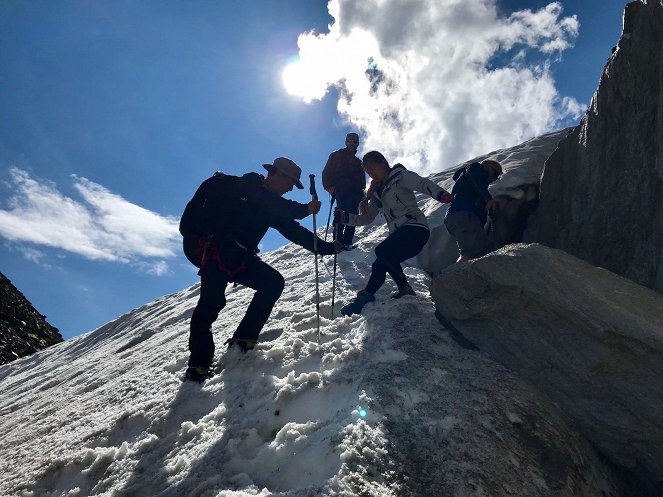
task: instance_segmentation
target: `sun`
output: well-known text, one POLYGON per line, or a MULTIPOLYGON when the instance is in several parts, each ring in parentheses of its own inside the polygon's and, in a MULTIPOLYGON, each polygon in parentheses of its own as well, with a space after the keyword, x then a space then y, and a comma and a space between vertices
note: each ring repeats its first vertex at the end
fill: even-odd
POLYGON ((310 68, 305 67, 302 61, 298 60, 288 64, 284 69, 282 73, 282 80, 285 88, 288 93, 294 96, 301 97, 307 104, 313 100, 321 98, 324 94, 327 86, 320 80, 319 76, 316 76, 316 72, 310 68))

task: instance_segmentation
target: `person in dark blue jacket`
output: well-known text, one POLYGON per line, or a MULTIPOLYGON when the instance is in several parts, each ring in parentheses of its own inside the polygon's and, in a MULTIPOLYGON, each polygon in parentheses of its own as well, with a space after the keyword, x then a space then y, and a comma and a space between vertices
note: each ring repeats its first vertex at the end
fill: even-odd
POLYGON ((497 205, 488 190, 488 185, 498 179, 502 173, 502 168, 499 162, 492 160, 485 160, 480 163, 475 162, 458 171, 454 175, 455 183, 451 192, 454 197, 447 212, 444 222, 448 231, 456 240, 460 254, 457 262, 465 261, 483 256, 487 253, 487 240, 484 226, 487 221, 487 213, 496 209, 497 205))
MULTIPOLYGON (((212 366, 215 348, 211 326, 226 303, 225 290, 230 281, 256 290, 245 315, 238 325, 231 339, 226 342, 230 347, 235 346, 243 352, 253 349, 260 333, 284 287, 285 281, 281 274, 257 256, 259 243, 270 227, 274 228, 290 241, 313 252, 316 239, 318 253, 324 255, 338 253, 344 248, 340 242, 327 243, 295 221, 319 212, 320 202, 316 200, 304 204, 281 198, 295 187, 302 189, 300 167, 289 158, 279 157, 273 163, 262 165, 269 172, 266 178, 256 173, 248 173, 237 179, 242 182, 237 187, 241 192, 240 205, 234 208, 232 214, 219 212, 216 217, 227 217, 225 224, 211 236, 201 238, 196 254, 188 253, 186 257, 199 263, 201 279, 200 296, 190 321, 189 349, 190 353, 185 379, 202 382, 213 375, 212 366)), ((212 191, 209 195, 220 195, 229 193, 212 191)))

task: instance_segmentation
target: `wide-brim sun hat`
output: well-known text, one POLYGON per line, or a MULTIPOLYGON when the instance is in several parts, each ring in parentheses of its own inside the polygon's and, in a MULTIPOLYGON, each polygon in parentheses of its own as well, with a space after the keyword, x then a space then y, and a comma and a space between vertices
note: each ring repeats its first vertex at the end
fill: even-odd
POLYGON ((284 157, 277 157, 272 164, 263 164, 262 166, 269 172, 276 170, 296 181, 295 186, 299 189, 303 189, 303 186, 300 180, 301 176, 301 168, 293 161, 284 157))

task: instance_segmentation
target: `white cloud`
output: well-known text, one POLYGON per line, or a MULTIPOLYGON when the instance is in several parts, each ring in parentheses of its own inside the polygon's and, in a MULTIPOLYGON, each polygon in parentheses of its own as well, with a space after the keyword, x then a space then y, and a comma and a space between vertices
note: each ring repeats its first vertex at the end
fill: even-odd
POLYGON ((140 262, 135 265, 142 271, 153 276, 163 276, 171 273, 170 268, 167 262, 163 260, 160 260, 149 263, 147 262, 140 262))
POLYGON ((321 99, 332 84, 340 89, 339 112, 353 125, 367 134, 363 150, 379 149, 393 162, 402 161, 408 166, 428 172, 442 169, 486 152, 511 145, 559 127, 567 120, 579 118, 585 107, 573 99, 559 95, 549 69, 565 49, 572 47, 580 26, 575 16, 562 17, 562 5, 556 2, 536 11, 524 10, 505 16, 499 14, 495 0, 363 0, 330 0, 328 8, 335 20, 326 34, 305 33, 299 36, 299 60, 287 70, 298 79, 287 88, 306 100, 321 99))
POLYGON ((49 264, 44 262, 47 256, 44 252, 33 248, 32 247, 22 246, 19 251, 21 256, 26 260, 36 264, 40 265, 46 269, 51 269, 52 266, 49 264))
MULTIPOLYGON (((8 210, 0 209, 0 235, 11 241, 24 242, 61 249, 87 258, 133 263, 145 258, 160 257, 173 257, 179 240, 178 220, 171 217, 164 217, 136 205, 109 191, 105 188, 84 178, 73 177, 74 187, 80 194, 83 201, 73 199, 61 193, 54 184, 41 179, 34 179, 25 171, 13 166, 10 170, 10 186, 12 193, 7 202, 8 210)), ((150 266, 155 274, 163 274, 167 269, 162 260, 150 266)))

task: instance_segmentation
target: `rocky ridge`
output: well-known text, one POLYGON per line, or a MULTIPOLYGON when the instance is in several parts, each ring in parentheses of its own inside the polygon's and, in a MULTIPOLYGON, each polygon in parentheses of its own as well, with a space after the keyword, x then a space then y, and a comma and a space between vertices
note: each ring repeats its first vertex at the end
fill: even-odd
POLYGON ((8 363, 18 358, 27 356, 37 351, 63 341, 58 329, 50 325, 43 315, 39 313, 25 297, 11 282, 7 277, 0 273, 0 364, 8 363))

